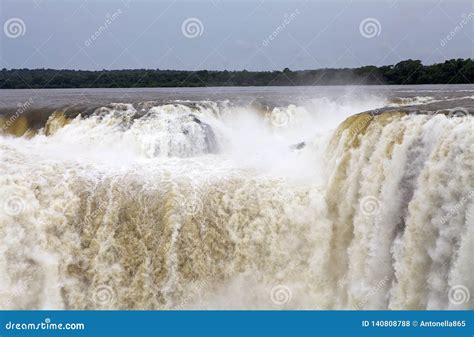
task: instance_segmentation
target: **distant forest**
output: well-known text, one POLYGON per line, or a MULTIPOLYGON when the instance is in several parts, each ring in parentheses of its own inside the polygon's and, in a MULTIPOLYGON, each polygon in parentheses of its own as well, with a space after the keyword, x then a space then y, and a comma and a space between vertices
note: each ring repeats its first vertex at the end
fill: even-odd
POLYGON ((474 83, 474 59, 450 59, 443 63, 428 65, 423 65, 420 60, 408 60, 392 65, 378 67, 374 66, 367 66, 356 68, 305 70, 293 71, 287 68, 281 71, 259 72, 243 70, 239 71, 210 71, 206 70, 194 71, 160 70, 137 69, 133 70, 107 70, 95 71, 40 69, 1 69, 0 74, 0 89, 49 88, 120 88, 139 87, 193 87, 216 86, 288 86, 307 85, 404 84, 453 84, 474 83))

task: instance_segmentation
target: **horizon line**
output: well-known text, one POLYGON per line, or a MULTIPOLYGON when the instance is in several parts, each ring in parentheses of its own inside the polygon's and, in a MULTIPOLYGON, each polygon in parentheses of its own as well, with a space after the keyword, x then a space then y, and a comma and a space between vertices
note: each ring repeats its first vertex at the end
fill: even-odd
POLYGON ((111 69, 84 69, 52 68, 9 68, 3 67, 0 71, 11 71, 26 70, 30 71, 41 70, 66 71, 87 71, 92 72, 115 71, 158 71, 181 72, 198 72, 202 71, 213 72, 256 72, 261 73, 282 72, 286 70, 293 72, 315 71, 324 70, 343 70, 358 69, 368 67, 374 67, 378 68, 390 66, 394 66, 399 63, 407 61, 420 61, 423 66, 430 66, 438 64, 442 64, 454 60, 471 60, 474 58, 468 57, 464 58, 457 58, 447 59, 443 62, 437 62, 426 64, 418 59, 405 59, 393 64, 388 64, 377 66, 372 64, 357 66, 359 67, 341 67, 337 68, 331 67, 323 68, 319 68, 297 69, 293 70, 288 67, 284 67, 283 69, 263 70, 250 70, 246 69, 236 70, 230 70, 226 69, 222 70, 208 69, 199 69, 195 70, 187 69, 171 69, 149 68, 133 68, 111 69))

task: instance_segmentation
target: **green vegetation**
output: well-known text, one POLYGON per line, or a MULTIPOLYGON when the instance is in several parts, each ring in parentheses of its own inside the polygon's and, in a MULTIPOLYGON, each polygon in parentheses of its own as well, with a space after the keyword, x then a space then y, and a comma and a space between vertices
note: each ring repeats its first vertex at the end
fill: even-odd
POLYGON ((0 71, 0 89, 35 88, 90 88, 145 87, 192 87, 215 86, 278 86, 311 85, 375 84, 439 84, 474 83, 474 59, 450 59, 442 63, 425 66, 418 60, 406 60, 393 65, 379 67, 369 66, 351 69, 328 69, 293 71, 287 68, 282 71, 265 72, 237 71, 209 71, 205 70, 197 71, 151 70, 144 69, 126 70, 81 71, 69 70, 37 69, 14 69, 10 70, 4 69, 0 71))

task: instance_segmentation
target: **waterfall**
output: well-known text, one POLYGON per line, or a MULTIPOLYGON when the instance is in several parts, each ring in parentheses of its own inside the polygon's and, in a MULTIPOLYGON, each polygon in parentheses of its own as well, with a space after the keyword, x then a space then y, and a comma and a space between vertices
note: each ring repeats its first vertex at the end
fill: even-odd
POLYGON ((176 103, 140 107, 128 103, 98 108, 93 113, 70 116, 61 111, 51 114, 43 126, 27 137, 0 135, 0 309, 474 309, 474 278, 472 258, 474 254, 474 119, 473 115, 409 114, 403 112, 361 113, 349 117, 335 129, 317 130, 321 123, 302 106, 279 107, 265 111, 248 111, 247 107, 176 103))

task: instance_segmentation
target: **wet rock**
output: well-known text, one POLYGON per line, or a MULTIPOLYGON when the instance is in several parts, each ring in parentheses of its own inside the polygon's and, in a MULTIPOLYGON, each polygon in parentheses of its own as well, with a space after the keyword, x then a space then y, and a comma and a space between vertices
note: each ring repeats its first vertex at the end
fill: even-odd
POLYGON ((302 141, 304 142, 302 142, 295 144, 291 145, 290 149, 291 148, 293 150, 299 150, 303 149, 306 145, 306 142, 302 141))

